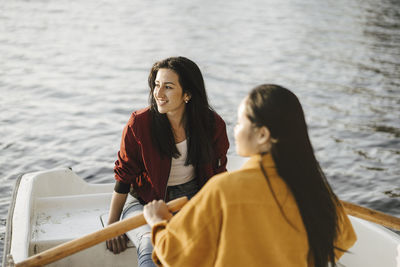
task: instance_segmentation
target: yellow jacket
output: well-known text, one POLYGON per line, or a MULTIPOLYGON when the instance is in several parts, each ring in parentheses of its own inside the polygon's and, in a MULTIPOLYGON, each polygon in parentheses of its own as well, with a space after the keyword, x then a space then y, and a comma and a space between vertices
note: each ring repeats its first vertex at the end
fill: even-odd
MULTIPOLYGON (((154 247, 153 260, 163 266, 231 266, 294 266, 298 267, 311 265, 308 260, 309 249, 308 245, 307 234, 294 198, 285 183, 278 175, 271 155, 266 155, 262 157, 263 164, 277 198, 287 218, 293 225, 292 227, 283 216, 259 167, 260 155, 252 157, 240 170, 233 172, 226 172, 213 177, 196 196, 191 199, 186 206, 168 222, 164 221, 153 226, 152 233, 152 239, 154 247)), ((346 250, 354 244, 356 237, 351 224, 342 207, 338 207, 339 226, 340 230, 336 246, 346 250)), ((338 259, 343 253, 337 251, 336 255, 338 259)))

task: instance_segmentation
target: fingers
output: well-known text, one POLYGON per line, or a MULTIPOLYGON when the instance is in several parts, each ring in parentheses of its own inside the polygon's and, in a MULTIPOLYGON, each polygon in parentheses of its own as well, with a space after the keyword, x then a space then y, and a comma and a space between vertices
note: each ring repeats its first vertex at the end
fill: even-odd
POLYGON ((106 245, 107 249, 114 253, 114 254, 118 254, 123 251, 126 250, 127 246, 128 239, 127 238, 125 235, 122 235, 118 236, 106 241, 106 245))
POLYGON ((154 209, 160 206, 162 202, 163 203, 165 202, 162 200, 154 200, 150 202, 145 205, 144 207, 147 207, 149 209, 154 209))
POLYGON ((127 246, 127 243, 125 238, 122 234, 121 236, 118 236, 118 241, 120 242, 118 242, 120 246, 121 252, 125 250, 126 250, 127 246))
POLYGON ((162 200, 153 200, 144 206, 144 209, 150 212, 154 213, 158 211, 159 209, 164 207, 164 205, 167 209, 167 207, 164 201, 162 200))
POLYGON ((117 254, 121 252, 121 245, 120 245, 118 237, 117 237, 113 239, 113 242, 114 254, 117 254))
POLYGON ((145 205, 144 207, 143 214, 147 222, 150 226, 153 226, 154 224, 163 220, 169 220, 172 216, 172 215, 169 211, 167 206, 164 201, 160 200, 154 200, 145 205))

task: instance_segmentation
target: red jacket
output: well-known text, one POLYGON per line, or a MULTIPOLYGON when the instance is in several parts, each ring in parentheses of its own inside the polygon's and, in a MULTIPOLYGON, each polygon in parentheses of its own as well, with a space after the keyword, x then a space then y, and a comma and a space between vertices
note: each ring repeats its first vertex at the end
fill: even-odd
MULTIPOLYGON (((116 182, 115 191, 121 193, 129 193, 130 184, 141 200, 147 203, 155 199, 165 199, 167 184, 171 167, 171 158, 161 156, 157 148, 153 144, 151 137, 150 127, 151 117, 149 107, 132 113, 130 118, 123 131, 118 159, 115 163, 114 171, 116 182)), ((215 113, 215 133, 213 141, 214 155, 213 159, 207 164, 199 168, 197 177, 200 186, 203 186, 209 178, 218 173, 226 171, 226 167, 227 159, 226 154, 229 147, 229 143, 226 132, 226 126, 224 121, 219 115, 215 113)))

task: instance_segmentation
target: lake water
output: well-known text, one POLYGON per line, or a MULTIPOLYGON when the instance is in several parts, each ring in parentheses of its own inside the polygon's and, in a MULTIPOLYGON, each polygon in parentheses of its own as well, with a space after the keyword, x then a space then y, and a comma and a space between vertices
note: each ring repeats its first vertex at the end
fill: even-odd
POLYGON ((229 153, 234 154, 233 128, 235 123, 237 106, 251 88, 261 83, 275 83, 285 86, 297 94, 304 108, 312 141, 318 158, 335 191, 340 198, 400 217, 400 1, 396 0, 306 0, 191 1, 91 0, 32 0, 0 1, 0 250, 2 254, 7 213, 15 180, 20 173, 70 166, 79 175, 89 182, 102 183, 113 181, 113 166, 119 146, 122 129, 132 111, 146 106, 148 97, 147 76, 153 62, 171 56, 183 55, 195 61, 203 72, 210 100, 214 108, 226 120, 231 146, 229 153))

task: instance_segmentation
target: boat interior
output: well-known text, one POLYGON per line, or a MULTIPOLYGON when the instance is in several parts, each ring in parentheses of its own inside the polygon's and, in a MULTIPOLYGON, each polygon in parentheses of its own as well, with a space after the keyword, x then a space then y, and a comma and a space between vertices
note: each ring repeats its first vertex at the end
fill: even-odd
MULTIPOLYGON (((54 170, 27 174, 22 176, 17 183, 9 218, 6 235, 5 254, 11 254, 15 262, 19 262, 33 255, 58 245, 96 231, 102 229, 107 218, 108 210, 113 190, 113 184, 94 184, 86 182, 69 169, 58 169, 54 170)), ((400 266, 400 236, 381 226, 350 216, 358 237, 357 243, 340 259, 339 266, 400 266)), ((128 266, 136 266, 137 262, 136 250, 131 243, 129 249, 119 254, 115 255, 106 249, 106 244, 102 243, 50 264, 47 266, 128 266)), ((238 162, 230 162, 234 166, 238 166, 238 162)), ((231 171, 235 167, 227 166, 231 171)))

